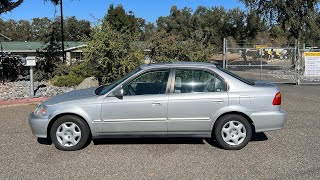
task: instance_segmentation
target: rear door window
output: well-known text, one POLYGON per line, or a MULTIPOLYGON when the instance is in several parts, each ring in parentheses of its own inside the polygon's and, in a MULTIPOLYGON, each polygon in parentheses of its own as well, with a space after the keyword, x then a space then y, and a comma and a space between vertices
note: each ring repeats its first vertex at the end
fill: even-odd
POLYGON ((202 70, 180 69, 176 69, 175 74, 175 81, 173 93, 183 93, 204 92, 217 92, 226 91, 226 87, 225 83, 222 78, 213 73, 212 73, 202 70))

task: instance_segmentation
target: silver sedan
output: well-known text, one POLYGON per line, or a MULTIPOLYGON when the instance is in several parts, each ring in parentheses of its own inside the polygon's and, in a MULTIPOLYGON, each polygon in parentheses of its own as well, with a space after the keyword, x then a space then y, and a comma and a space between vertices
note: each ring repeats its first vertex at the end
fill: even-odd
POLYGON ((262 81, 253 82, 242 78, 228 71, 209 63, 193 63, 179 62, 173 63, 144 65, 121 79, 109 85, 103 85, 97 88, 78 90, 56 96, 41 103, 29 117, 29 121, 33 134, 38 137, 50 139, 59 150, 77 150, 85 147, 92 138, 123 137, 183 137, 214 138, 222 148, 230 150, 237 150, 246 146, 251 139, 253 133, 284 128, 286 114, 281 107, 281 94, 278 87, 273 84, 262 81))

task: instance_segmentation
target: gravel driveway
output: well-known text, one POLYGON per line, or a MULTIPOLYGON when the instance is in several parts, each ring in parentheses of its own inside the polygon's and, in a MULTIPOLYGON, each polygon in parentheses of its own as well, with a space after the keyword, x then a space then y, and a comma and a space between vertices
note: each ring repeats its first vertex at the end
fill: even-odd
POLYGON ((51 145, 44 145, 37 142, 36 138, 32 136, 27 120, 28 114, 37 106, 29 105, 0 108, 0 179, 135 179, 229 179, 233 178, 244 179, 320 179, 320 110, 320 87, 281 85, 283 97, 283 106, 288 114, 287 123, 285 129, 256 135, 253 141, 241 151, 230 151, 222 150, 202 139, 179 138, 171 139, 107 139, 96 141, 83 150, 72 152, 65 152, 59 151, 51 145))

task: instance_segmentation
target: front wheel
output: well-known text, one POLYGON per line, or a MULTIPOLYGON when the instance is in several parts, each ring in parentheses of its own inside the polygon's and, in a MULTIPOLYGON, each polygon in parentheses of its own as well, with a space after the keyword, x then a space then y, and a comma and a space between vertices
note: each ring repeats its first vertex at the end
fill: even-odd
POLYGON ((229 150, 237 150, 241 149, 246 146, 249 142, 252 136, 252 129, 250 124, 247 119, 240 115, 234 114, 229 114, 218 119, 214 129, 214 135, 217 142, 222 148, 229 150))
POLYGON ((80 118, 76 116, 68 115, 59 118, 54 122, 51 128, 50 133, 51 140, 58 149, 66 151, 71 151, 78 150, 82 148, 87 144, 90 134, 90 130, 87 124, 80 118))

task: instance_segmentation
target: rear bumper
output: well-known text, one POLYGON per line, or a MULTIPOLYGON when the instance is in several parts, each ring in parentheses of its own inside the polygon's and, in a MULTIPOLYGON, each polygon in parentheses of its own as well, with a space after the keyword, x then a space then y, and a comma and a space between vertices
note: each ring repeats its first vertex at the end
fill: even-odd
POLYGON ((37 137, 43 138, 47 138, 47 131, 48 123, 48 119, 44 117, 45 118, 41 118, 35 115, 33 114, 35 113, 31 113, 29 116, 29 124, 31 128, 33 135, 35 135, 37 137))
POLYGON ((261 132, 265 131, 282 129, 284 127, 286 120, 286 112, 282 110, 278 111, 266 112, 261 112, 253 113, 251 114, 251 118, 254 124, 256 133, 257 132, 261 132))

